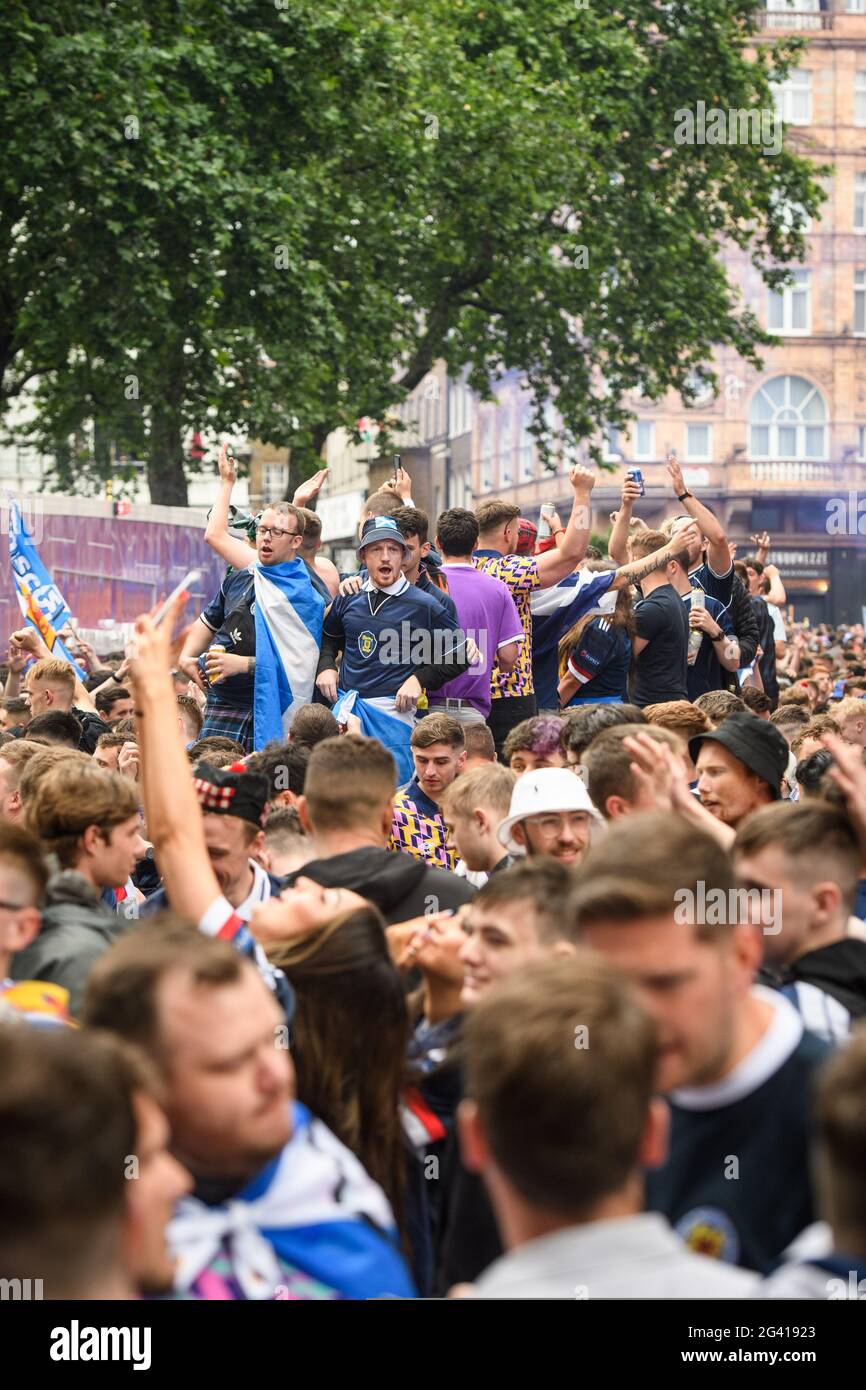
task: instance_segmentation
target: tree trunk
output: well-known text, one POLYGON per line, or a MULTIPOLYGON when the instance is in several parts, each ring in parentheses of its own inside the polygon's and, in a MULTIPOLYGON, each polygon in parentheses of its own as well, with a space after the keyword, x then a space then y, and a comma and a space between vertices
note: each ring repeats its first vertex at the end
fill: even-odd
POLYGON ((328 425, 320 424, 312 428, 309 433, 309 442, 289 449, 288 481, 284 496, 286 500, 291 501, 298 486, 322 465, 322 454, 330 429, 328 425))
POLYGON ((188 506, 187 482, 184 469, 183 454, 183 432, 180 412, 164 401, 152 409, 150 444, 147 466, 147 477, 152 504, 188 506))
POLYGON ((162 369, 154 374, 156 390, 151 413, 147 476, 152 504, 165 505, 188 506, 188 498, 183 449, 183 421, 182 404, 185 384, 183 351, 181 346, 177 351, 168 354, 160 364, 162 369))

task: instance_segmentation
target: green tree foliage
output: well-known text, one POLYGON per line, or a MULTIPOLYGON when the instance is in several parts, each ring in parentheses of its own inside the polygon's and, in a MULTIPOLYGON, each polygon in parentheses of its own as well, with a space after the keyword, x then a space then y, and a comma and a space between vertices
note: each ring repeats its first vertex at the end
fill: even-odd
POLYGON ((709 361, 715 344, 731 344, 753 361, 763 336, 717 259, 723 241, 741 246, 772 281, 804 250, 792 206, 814 215, 822 199, 814 166, 788 149, 769 155, 757 144, 676 144, 677 112, 684 108, 771 109, 771 85, 795 59, 799 42, 755 43, 755 0, 631 0, 616 7, 563 0, 401 0, 399 7, 377 0, 163 0, 61 0, 46 10, 9 0, 0 15, 0 409, 36 381, 36 438, 59 449, 64 486, 100 478, 114 465, 104 447, 89 458, 69 443, 89 420, 117 452, 144 454, 154 501, 186 501, 184 441, 190 429, 212 426, 291 447, 295 465, 312 463, 329 430, 368 414, 381 417, 443 357, 484 393, 502 370, 519 368, 542 404, 554 397, 567 426, 566 444, 591 436, 603 419, 621 423, 620 397, 637 386, 654 399, 709 361))

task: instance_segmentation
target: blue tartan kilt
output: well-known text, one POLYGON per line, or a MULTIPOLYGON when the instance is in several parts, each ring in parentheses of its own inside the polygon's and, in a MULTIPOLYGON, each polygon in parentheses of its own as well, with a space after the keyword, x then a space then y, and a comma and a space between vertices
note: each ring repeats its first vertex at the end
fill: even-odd
POLYGON ((242 745, 246 753, 252 752, 254 732, 252 707, 236 707, 208 702, 205 708, 205 716, 200 738, 219 735, 235 740, 242 745))

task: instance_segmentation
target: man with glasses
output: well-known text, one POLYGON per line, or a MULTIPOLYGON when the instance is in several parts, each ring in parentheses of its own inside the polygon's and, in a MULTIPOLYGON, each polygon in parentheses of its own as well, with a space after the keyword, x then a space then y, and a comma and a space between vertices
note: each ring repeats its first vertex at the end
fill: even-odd
MULTIPOLYGON (((202 736, 223 735, 237 740, 248 752, 253 750, 253 707, 256 657, 254 572, 256 564, 266 568, 284 565, 299 558, 305 527, 304 509, 281 500, 267 507, 256 519, 255 551, 247 542, 229 533, 228 520, 232 489, 237 477, 235 462, 224 443, 219 454, 220 490, 204 535, 207 542, 232 568, 214 597, 190 629, 177 665, 208 694, 202 736)), ((311 590, 312 584, 305 566, 304 575, 311 590)))
POLYGON ((552 858, 567 866, 577 865, 594 835, 601 831, 603 820, 593 803, 583 782, 573 771, 565 768, 542 768, 519 776, 512 794, 510 815, 499 825, 498 838, 509 853, 515 857, 552 858))

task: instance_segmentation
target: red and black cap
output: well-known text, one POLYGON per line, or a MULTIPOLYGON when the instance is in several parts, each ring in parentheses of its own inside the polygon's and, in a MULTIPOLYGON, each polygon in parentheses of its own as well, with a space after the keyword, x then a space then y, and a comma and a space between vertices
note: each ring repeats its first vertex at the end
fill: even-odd
POLYGON ((219 769, 206 762, 201 762, 194 769, 194 784, 202 811, 236 816, 260 827, 264 826, 269 795, 269 781, 264 775, 248 770, 245 764, 236 762, 224 768, 219 769))

